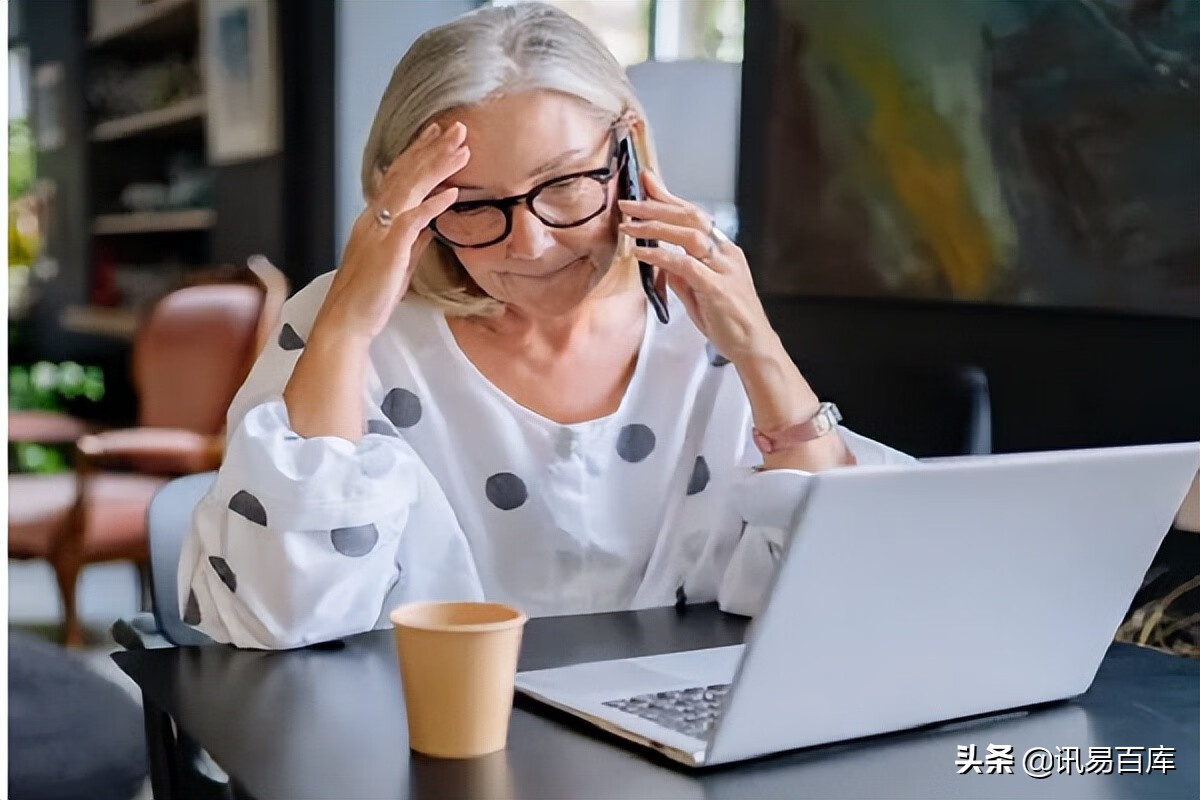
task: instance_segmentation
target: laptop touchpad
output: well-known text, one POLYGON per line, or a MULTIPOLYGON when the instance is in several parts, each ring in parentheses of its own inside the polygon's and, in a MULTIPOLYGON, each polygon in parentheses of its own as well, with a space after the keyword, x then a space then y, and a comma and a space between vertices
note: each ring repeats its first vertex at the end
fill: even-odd
POLYGON ((654 656, 579 664, 558 668, 520 673, 517 685, 542 694, 558 695, 565 692, 577 697, 601 702, 616 698, 663 691, 731 682, 744 649, 743 645, 730 646, 654 656))

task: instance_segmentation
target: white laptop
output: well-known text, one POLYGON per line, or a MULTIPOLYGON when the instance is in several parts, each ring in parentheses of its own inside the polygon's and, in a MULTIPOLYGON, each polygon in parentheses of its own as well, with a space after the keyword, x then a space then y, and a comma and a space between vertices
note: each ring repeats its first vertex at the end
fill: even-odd
POLYGON ((517 690, 691 766, 721 764, 807 746, 862 737, 1076 696, 1086 691, 1200 465, 1200 443, 955 458, 910 466, 868 466, 826 471, 813 476, 798 512, 765 608, 751 624, 744 645, 521 672, 517 677, 517 690))

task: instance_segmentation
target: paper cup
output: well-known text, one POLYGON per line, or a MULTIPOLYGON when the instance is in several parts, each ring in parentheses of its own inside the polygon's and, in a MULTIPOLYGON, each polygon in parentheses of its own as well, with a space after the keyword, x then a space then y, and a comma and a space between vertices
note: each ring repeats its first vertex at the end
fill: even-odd
POLYGON ((411 750, 427 755, 446 758, 472 758, 505 749, 521 636, 527 617, 521 611, 503 604, 463 602, 424 602, 402 605, 391 612, 406 709, 411 750))

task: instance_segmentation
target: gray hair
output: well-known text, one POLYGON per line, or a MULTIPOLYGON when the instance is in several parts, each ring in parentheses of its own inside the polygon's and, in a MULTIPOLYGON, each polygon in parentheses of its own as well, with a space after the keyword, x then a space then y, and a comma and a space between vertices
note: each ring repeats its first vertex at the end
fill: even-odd
MULTIPOLYGON (((364 150, 361 177, 364 197, 370 202, 388 165, 413 141, 430 119, 450 109, 477 105, 498 96, 537 90, 552 90, 571 96, 609 124, 630 113, 644 122, 640 134, 635 130, 634 143, 642 164, 657 170, 657 162, 645 115, 619 62, 589 29, 563 11, 544 3, 530 2, 512 5, 481 7, 420 35, 397 65, 377 109, 364 150)), ((486 295, 470 278, 450 248, 435 239, 415 269, 409 291, 452 315, 494 315, 503 310, 503 304, 486 295)), ((617 256, 630 261, 628 237, 621 236, 617 256)))

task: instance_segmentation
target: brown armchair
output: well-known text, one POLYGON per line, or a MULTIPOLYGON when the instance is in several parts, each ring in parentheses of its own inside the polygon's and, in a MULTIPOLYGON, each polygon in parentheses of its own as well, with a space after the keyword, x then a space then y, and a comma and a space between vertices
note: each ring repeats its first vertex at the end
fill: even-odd
MULTIPOLYGON (((229 404, 277 322, 287 293, 287 279, 265 259, 256 256, 248 263, 257 283, 217 283, 180 288, 161 298, 141 324, 133 342, 132 373, 138 400, 137 427, 83 434, 75 441, 75 475, 10 475, 10 558, 46 558, 54 568, 63 606, 64 636, 67 645, 79 645, 83 638, 75 603, 75 588, 79 573, 85 564, 130 559, 144 571, 148 555, 145 517, 150 498, 169 477, 214 469, 222 457, 225 414, 229 404)), ((10 425, 33 431, 39 421, 62 436, 66 424, 26 418, 24 412, 10 416, 10 425)))

